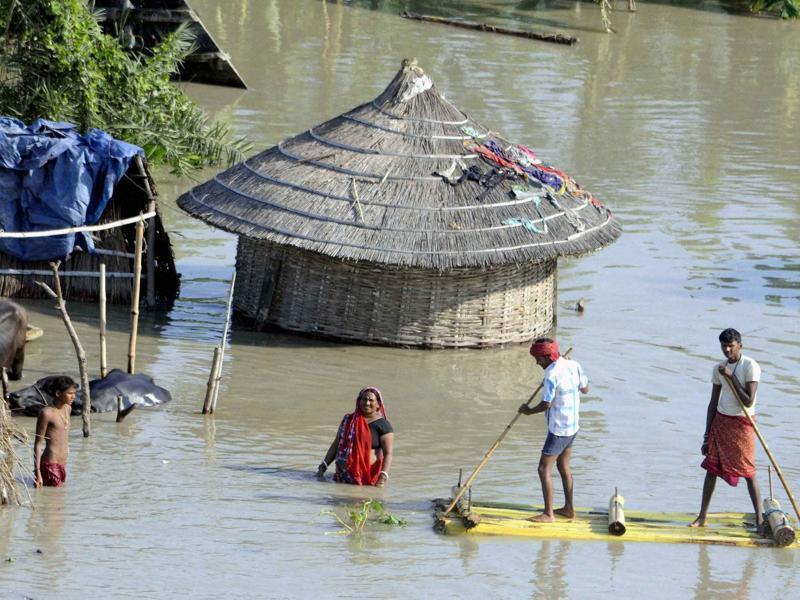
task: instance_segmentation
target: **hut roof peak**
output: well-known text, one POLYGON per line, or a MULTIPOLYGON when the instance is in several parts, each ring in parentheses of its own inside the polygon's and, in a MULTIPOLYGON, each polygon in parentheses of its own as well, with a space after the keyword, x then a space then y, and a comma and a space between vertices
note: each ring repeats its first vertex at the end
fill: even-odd
POLYGON ((461 121, 464 117, 463 113, 447 101, 437 90, 432 80, 418 64, 415 57, 403 59, 400 69, 384 91, 373 101, 373 105, 380 110, 387 111, 392 116, 412 120, 419 120, 436 123, 450 123, 455 119, 461 121))

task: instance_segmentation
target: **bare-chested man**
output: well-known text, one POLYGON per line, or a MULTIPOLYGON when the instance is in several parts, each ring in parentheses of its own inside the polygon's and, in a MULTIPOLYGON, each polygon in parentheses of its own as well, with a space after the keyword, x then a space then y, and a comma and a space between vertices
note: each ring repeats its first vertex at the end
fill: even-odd
POLYGON ((66 480, 66 464, 69 452, 68 441, 72 405, 76 395, 77 385, 69 376, 58 376, 51 384, 51 390, 54 397, 54 405, 44 407, 39 414, 36 426, 36 434, 34 444, 34 466, 35 484, 37 488, 44 486, 61 487, 66 480))

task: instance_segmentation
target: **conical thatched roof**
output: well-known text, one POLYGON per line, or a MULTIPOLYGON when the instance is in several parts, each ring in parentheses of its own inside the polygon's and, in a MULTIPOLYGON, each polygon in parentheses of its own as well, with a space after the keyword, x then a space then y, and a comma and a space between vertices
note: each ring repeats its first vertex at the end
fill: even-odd
POLYGON ((407 60, 385 91, 374 100, 281 143, 225 171, 180 197, 177 203, 190 214, 232 233, 301 248, 342 259, 425 268, 479 267, 548 259, 593 251, 614 241, 621 233, 620 225, 607 209, 564 174, 537 161, 529 149, 511 143, 472 120, 442 97, 414 60, 407 60))

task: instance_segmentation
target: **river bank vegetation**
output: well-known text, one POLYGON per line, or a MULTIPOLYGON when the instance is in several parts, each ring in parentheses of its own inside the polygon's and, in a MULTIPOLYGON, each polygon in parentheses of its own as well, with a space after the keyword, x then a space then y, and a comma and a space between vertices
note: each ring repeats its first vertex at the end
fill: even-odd
POLYGON ((14 116, 27 123, 39 118, 75 123, 82 131, 95 127, 143 148, 150 163, 167 165, 179 175, 222 161, 232 163, 241 160, 246 147, 243 140, 230 141, 228 127, 211 119, 169 79, 192 49, 192 37, 185 28, 178 29, 147 54, 126 52, 118 39, 104 34, 94 14, 82 0, 0 0, 0 113, 14 116))

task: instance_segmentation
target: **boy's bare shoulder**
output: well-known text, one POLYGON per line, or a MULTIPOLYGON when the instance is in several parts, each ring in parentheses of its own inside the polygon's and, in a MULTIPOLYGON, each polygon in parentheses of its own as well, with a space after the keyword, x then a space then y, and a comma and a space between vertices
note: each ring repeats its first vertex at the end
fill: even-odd
POLYGON ((38 420, 50 420, 56 415, 57 411, 56 407, 50 406, 44 406, 41 410, 38 416, 38 420))

